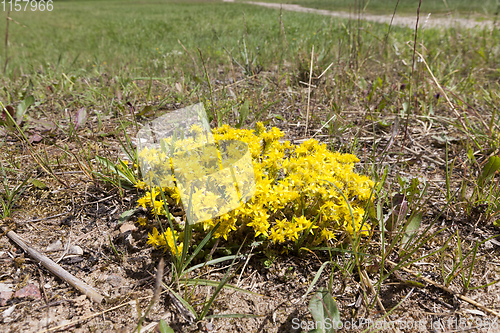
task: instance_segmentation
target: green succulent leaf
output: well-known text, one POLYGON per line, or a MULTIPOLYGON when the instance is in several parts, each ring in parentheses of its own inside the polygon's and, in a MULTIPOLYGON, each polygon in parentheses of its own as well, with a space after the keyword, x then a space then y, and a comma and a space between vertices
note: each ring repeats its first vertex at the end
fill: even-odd
POLYGON ((331 295, 326 288, 319 288, 315 295, 312 298, 309 304, 309 309, 315 321, 316 325, 315 332, 331 333, 335 332, 337 327, 341 327, 340 314, 335 301, 331 295))

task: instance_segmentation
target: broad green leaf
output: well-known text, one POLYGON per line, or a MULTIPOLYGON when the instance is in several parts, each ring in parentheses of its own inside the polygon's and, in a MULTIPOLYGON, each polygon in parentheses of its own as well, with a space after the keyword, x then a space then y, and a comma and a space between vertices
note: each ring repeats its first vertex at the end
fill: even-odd
POLYGON ((136 212, 136 208, 134 208, 129 210, 128 210, 122 213, 119 218, 119 224, 120 224, 126 221, 136 212))
POLYGON ((494 175, 496 171, 500 170, 500 157, 496 156, 491 156, 488 161, 486 165, 483 168, 478 178, 478 184, 481 189, 486 182, 494 175))
POLYGON ((36 179, 33 179, 31 182, 33 186, 34 186, 39 189, 44 190, 48 189, 48 186, 44 183, 36 179))
POLYGON ((146 116, 146 117, 154 115, 154 110, 153 106, 147 105, 149 106, 145 106, 142 111, 137 114, 137 115, 142 116, 146 116))
POLYGON ((316 323, 316 328, 317 332, 330 333, 334 332, 337 327, 341 327, 340 314, 335 301, 327 289, 323 288, 319 288, 315 295, 312 298, 309 304, 309 309, 316 323))
POLYGON ((35 101, 34 97, 30 95, 30 96, 27 97, 18 105, 15 117, 16 122, 19 124, 20 124, 26 111, 35 101))
POLYGON ((422 218, 422 212, 421 212, 417 214, 416 214, 408 224, 406 228, 406 230, 402 240, 403 244, 406 244, 412 237, 419 228, 421 224, 422 218))
POLYGON ((161 319, 158 326, 160 333, 174 333, 174 330, 170 327, 167 324, 163 319, 161 319))

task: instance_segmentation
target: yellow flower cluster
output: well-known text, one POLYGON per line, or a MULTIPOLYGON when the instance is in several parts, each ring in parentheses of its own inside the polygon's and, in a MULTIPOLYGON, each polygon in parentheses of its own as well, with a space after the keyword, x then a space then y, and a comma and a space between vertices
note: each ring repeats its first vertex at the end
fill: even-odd
MULTIPOLYGON (((263 235, 275 243, 297 240, 309 232, 315 242, 333 239, 340 232, 356 233, 365 236, 369 234, 370 226, 364 219, 364 208, 372 199, 373 180, 354 172, 354 164, 359 161, 354 155, 332 152, 312 138, 297 146, 293 145, 289 142, 280 140, 285 134, 275 127, 267 131, 262 123, 258 123, 256 130, 235 129, 227 125, 212 130, 215 142, 236 140, 246 143, 251 156, 255 178, 255 193, 248 201, 234 209, 215 218, 206 220, 200 219, 206 231, 221 222, 215 236, 227 239, 229 233, 243 225, 252 227, 256 236, 263 235)), ((161 173, 164 178, 171 177, 171 182, 160 181, 155 183, 161 185, 165 192, 179 203, 181 196, 172 172, 174 165, 159 153, 150 149, 140 152, 140 157, 147 160, 156 175, 161 173), (162 167, 167 171, 161 172, 162 167)), ((165 215, 163 200, 157 200, 160 188, 153 188, 137 201, 142 207, 155 210, 158 215, 165 215)), ((197 206, 212 206, 219 200, 215 194, 205 192, 191 196, 197 206)), ((163 246, 153 233, 150 237, 150 243, 156 246, 163 246)), ((185 146, 193 144, 188 137, 185 146)), ((244 189, 239 183, 237 188, 244 189)), ((177 140, 176 145, 182 144, 177 140)), ((234 177, 229 180, 235 182, 234 177)))
POLYGON ((160 187, 169 191, 178 203, 182 199, 184 207, 190 218, 189 223, 196 223, 214 218, 235 209, 242 202, 246 202, 251 196, 255 181, 252 162, 247 144, 236 140, 228 140, 214 141, 212 134, 204 131, 197 125, 191 127, 189 131, 169 136, 160 140, 160 144, 152 145, 141 150, 138 155, 143 173, 147 182, 158 187, 154 188, 138 201, 139 205, 145 208, 151 207, 159 215, 165 215, 163 201, 154 199, 160 194, 160 187))
POLYGON ((157 248, 161 248, 165 249, 168 248, 171 252, 177 256, 179 256, 182 254, 183 246, 183 242, 179 243, 176 248, 177 235, 169 228, 165 231, 164 235, 158 232, 157 228, 153 228, 153 233, 148 233, 148 239, 147 243, 157 248))

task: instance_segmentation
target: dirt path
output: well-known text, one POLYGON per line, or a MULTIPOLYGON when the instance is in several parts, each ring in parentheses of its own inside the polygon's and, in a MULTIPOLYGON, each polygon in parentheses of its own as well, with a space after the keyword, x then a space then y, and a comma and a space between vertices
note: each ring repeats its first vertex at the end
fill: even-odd
MULTIPOLYGON (((430 15, 420 16, 419 27, 444 27, 446 28, 460 26, 466 28, 472 28, 476 27, 483 28, 493 28, 494 22, 489 20, 479 21, 481 22, 472 19, 443 17, 433 17, 430 15)), ((298 12, 311 13, 342 18, 356 18, 358 17, 347 12, 337 11, 333 11, 302 7, 303 6, 291 4, 267 3, 250 1, 244 3, 272 8, 298 12)), ((416 24, 416 17, 396 15, 393 20, 392 24, 398 26, 414 28, 416 24)), ((382 23, 390 23, 393 15, 380 15, 364 14, 360 17, 367 21, 382 23)))

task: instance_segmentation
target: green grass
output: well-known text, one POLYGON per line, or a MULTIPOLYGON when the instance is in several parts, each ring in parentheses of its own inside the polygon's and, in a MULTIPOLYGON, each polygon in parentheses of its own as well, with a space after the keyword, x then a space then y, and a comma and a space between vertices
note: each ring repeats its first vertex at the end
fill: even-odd
MULTIPOLYGON (((357 11, 361 9, 366 12, 377 14, 392 14, 398 0, 361 0, 357 1, 351 0, 287 0, 283 1, 263 0, 263 2, 271 2, 297 4, 305 7, 330 10, 335 11, 357 11)), ((421 12, 426 13, 441 14, 450 12, 464 14, 478 14, 488 16, 496 15, 498 11, 498 0, 473 1, 463 0, 422 0, 421 12)), ((415 14, 420 0, 400 0, 398 6, 398 13, 411 14, 415 14)))
MULTIPOLYGON (((228 62, 228 57, 222 46, 235 53, 235 58, 242 63, 243 39, 244 34, 249 53, 255 55, 259 46, 259 59, 267 64, 276 60, 276 48, 279 20, 276 12, 253 6, 245 6, 216 2, 202 2, 172 3, 168 1, 135 2, 129 1, 67 1, 56 3, 52 12, 21 12, 11 13, 12 18, 26 26, 26 28, 11 22, 9 30, 9 61, 7 73, 12 73, 17 68, 17 72, 30 73, 48 67, 58 71, 84 71, 86 76, 101 73, 129 73, 136 76, 161 75, 168 77, 179 74, 179 70, 191 67, 192 62, 178 42, 179 39, 197 60, 199 47, 205 58, 211 60, 211 65, 228 62)), ((324 22, 310 19, 306 16, 295 13, 287 13, 291 54, 301 47, 305 36, 312 38, 313 32, 326 27, 324 22)), ((5 62, 3 42, 0 49, 1 63, 5 62)), ((3 20, 0 31, 5 31, 5 20, 3 20)))
MULTIPOLYGON (((180 3, 167 1, 143 2, 139 4, 131 1, 65 1, 56 3, 53 12, 15 12, 10 15, 26 27, 10 22, 8 51, 9 59, 6 70, 7 76, 16 79, 22 74, 49 73, 51 77, 57 77, 64 73, 79 76, 100 76, 103 72, 110 76, 129 77, 160 77, 170 80, 195 74, 202 77, 201 68, 196 73, 192 58, 201 66, 199 48, 211 71, 221 65, 228 72, 230 60, 228 53, 232 55, 236 67, 254 61, 255 65, 267 69, 276 64, 281 65, 286 61, 300 70, 307 69, 307 58, 314 43, 318 57, 317 65, 326 66, 331 62, 352 57, 352 51, 358 52, 357 59, 365 62, 369 67, 379 60, 388 61, 397 53, 399 58, 410 62, 412 51, 404 44, 413 38, 413 30, 393 27, 387 44, 381 43, 387 32, 387 25, 371 24, 368 29, 355 33, 347 21, 309 14, 283 12, 282 19, 285 34, 281 33, 279 11, 241 4, 213 2, 196 2, 180 3), (190 54, 186 54, 178 40, 182 42, 190 54)), ((452 30, 441 32, 429 29, 425 32, 425 44, 431 56, 430 65, 438 71, 438 77, 450 78, 447 73, 457 69, 462 76, 478 67, 497 69, 498 50, 495 46, 498 32, 488 35, 478 32, 465 32, 465 38, 461 38, 452 30)), ((3 43, 0 47, 0 64, 5 64, 5 49, 3 43)), ((1 21, 0 31, 5 31, 5 20, 1 21)), ((497 77, 498 73, 490 71, 487 75, 497 77)), ((395 66, 399 73, 403 74, 400 66, 395 66)))
MULTIPOLYGON (((308 53, 311 45, 315 45, 322 57, 333 59, 337 53, 338 39, 342 38, 345 43, 348 32, 346 28, 338 29, 337 20, 319 16, 289 12, 283 12, 283 20, 288 44, 285 53, 284 40, 280 34, 279 12, 255 6, 215 2, 202 2, 174 3, 167 1, 143 2, 139 4, 131 1, 65 1, 56 3, 53 12, 15 12, 10 15, 27 28, 10 22, 9 35, 9 59, 7 69, 8 75, 23 73, 27 74, 49 67, 56 72, 81 71, 85 75, 98 75, 102 73, 127 73, 133 76, 175 76, 184 70, 192 70, 192 61, 178 42, 179 39, 197 60, 199 56, 196 49, 200 48, 205 58, 209 59, 211 67, 228 63, 227 49, 241 65, 246 61, 243 43, 244 37, 248 56, 257 56, 258 61, 267 67, 284 59, 291 61, 303 50, 308 53)), ((361 41, 364 45, 372 45, 375 40, 371 34, 383 38, 386 31, 385 25, 374 25, 368 33, 360 33, 361 41)), ((393 28, 392 38, 399 43, 411 39, 412 30, 393 28)), ((434 49, 436 44, 443 44, 439 34, 428 33, 426 43, 429 48, 434 49)), ((5 50, 3 42, 0 48, 0 65, 5 63, 5 50)), ((0 31, 5 31, 5 23, 3 19, 0 31)), ((486 43, 493 42, 494 38, 485 38, 486 43)), ((371 2, 374 6, 380 2, 371 2)))

